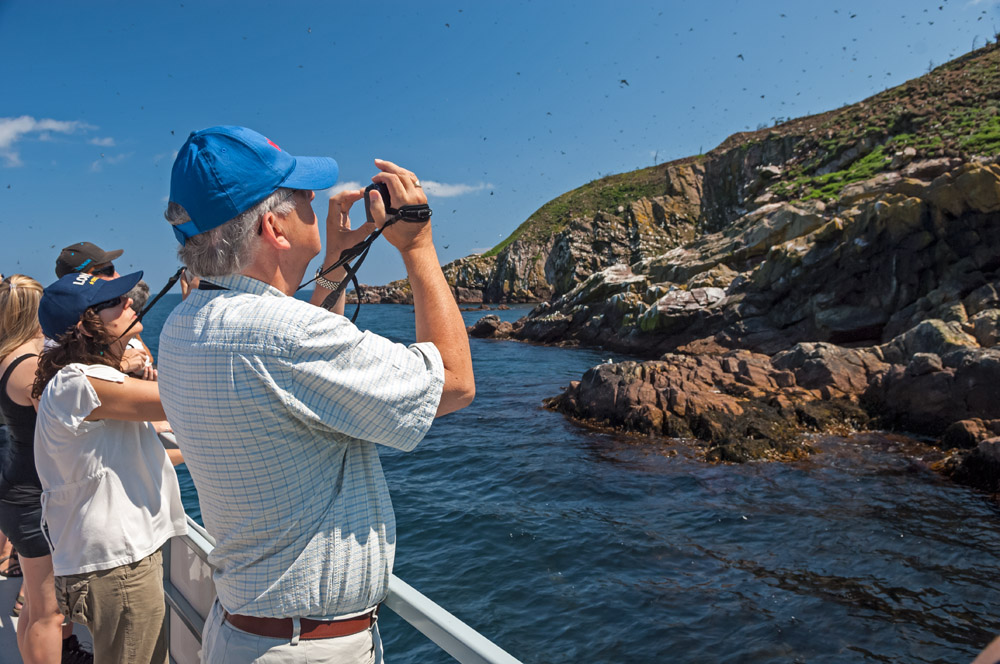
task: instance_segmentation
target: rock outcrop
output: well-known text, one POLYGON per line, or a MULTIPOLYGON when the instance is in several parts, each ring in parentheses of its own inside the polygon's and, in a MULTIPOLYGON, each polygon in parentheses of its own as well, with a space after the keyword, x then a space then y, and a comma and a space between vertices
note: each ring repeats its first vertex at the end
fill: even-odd
POLYGON ((864 359, 856 364, 812 348, 797 348, 779 361, 741 349, 718 355, 666 355, 659 361, 606 364, 594 367, 559 396, 547 401, 548 406, 601 426, 680 438, 695 438, 707 446, 707 459, 721 461, 741 461, 760 458, 794 458, 810 450, 800 437, 803 430, 847 430, 867 424, 869 417, 857 404, 857 388, 864 389, 867 368, 864 359), (798 383, 796 375, 802 375, 810 388, 798 383))

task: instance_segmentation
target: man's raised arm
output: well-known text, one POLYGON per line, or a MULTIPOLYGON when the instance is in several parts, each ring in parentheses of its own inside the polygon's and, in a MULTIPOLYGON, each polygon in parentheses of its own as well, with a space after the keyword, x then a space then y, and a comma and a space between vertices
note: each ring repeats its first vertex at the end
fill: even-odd
MULTIPOLYGON (((441 269, 432 238, 431 222, 416 223, 399 221, 384 229, 384 235, 400 252, 404 262, 413 294, 414 302, 417 342, 433 342, 441 355, 444 366, 445 380, 437 417, 467 407, 475 396, 475 385, 468 337, 463 318, 441 269)), ((376 166, 382 171, 372 179, 387 185, 394 206, 425 204, 427 199, 415 174, 390 162, 376 160, 376 166)), ((378 191, 369 192, 373 216, 380 227, 385 217, 384 206, 378 191)))

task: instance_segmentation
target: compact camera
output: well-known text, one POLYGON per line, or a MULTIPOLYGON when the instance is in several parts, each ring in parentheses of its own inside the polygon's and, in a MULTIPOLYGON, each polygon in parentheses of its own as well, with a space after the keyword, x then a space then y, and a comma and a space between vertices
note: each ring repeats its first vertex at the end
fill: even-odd
POLYGON ((391 200, 389 191, 387 185, 381 182, 377 182, 367 186, 364 191, 365 198, 367 201, 369 192, 376 189, 380 194, 386 210, 391 209, 391 200))

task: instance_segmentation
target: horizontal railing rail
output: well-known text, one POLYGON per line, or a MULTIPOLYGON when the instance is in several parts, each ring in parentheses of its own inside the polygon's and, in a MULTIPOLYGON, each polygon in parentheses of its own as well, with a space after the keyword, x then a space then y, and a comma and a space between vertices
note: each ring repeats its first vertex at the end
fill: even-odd
MULTIPOLYGON (((518 660, 478 632, 395 575, 391 575, 388 592, 384 605, 462 664, 521 664, 518 660)), ((168 573, 164 585, 167 603, 200 644, 205 619, 183 595, 171 580, 168 573)), ((207 565, 208 557, 215 544, 214 538, 202 527, 188 517, 188 534, 181 538, 189 549, 207 565)), ((165 569, 170 571, 170 565, 165 563, 165 569)))

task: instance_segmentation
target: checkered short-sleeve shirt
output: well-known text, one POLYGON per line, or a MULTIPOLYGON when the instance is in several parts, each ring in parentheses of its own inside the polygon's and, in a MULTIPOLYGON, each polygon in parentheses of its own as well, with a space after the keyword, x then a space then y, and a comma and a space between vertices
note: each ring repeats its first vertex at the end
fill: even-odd
POLYGON ((197 488, 205 526, 218 542, 210 558, 220 602, 230 613, 274 617, 333 617, 367 609, 384 599, 394 556, 396 523, 375 444, 411 451, 428 431, 440 400, 444 377, 442 359, 433 343, 401 345, 355 327, 345 318, 288 296, 262 282, 236 274, 211 280, 227 290, 195 290, 169 317, 160 335, 158 368, 162 402, 197 488))

